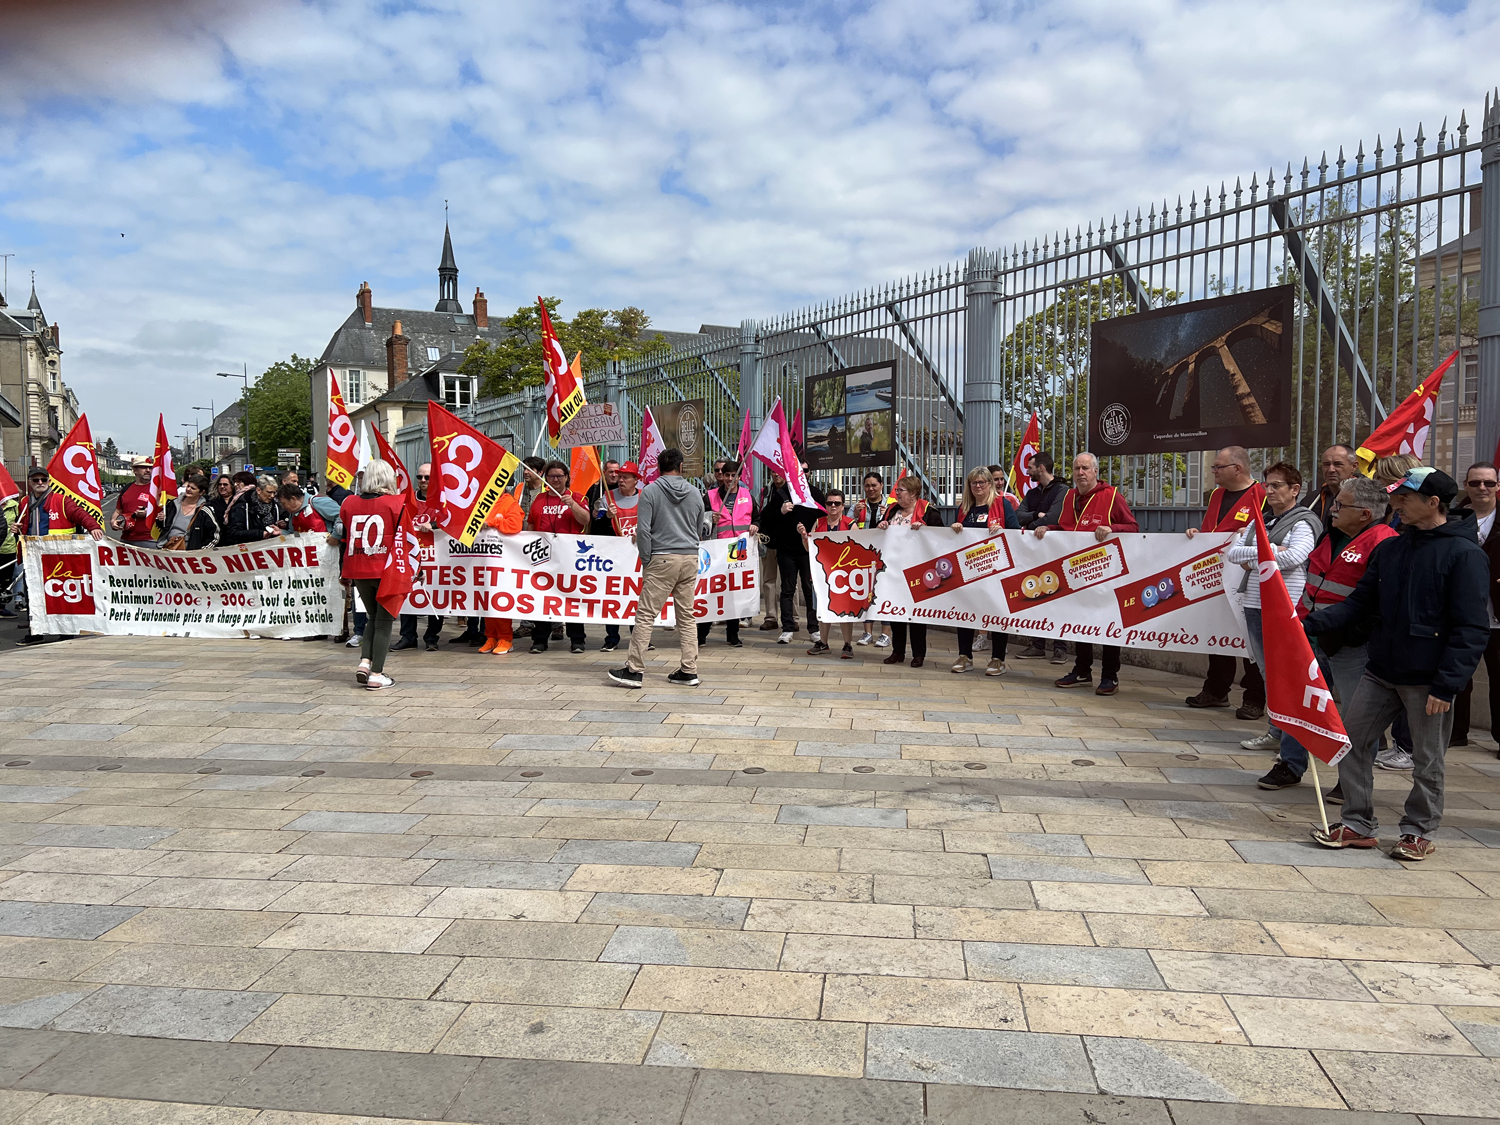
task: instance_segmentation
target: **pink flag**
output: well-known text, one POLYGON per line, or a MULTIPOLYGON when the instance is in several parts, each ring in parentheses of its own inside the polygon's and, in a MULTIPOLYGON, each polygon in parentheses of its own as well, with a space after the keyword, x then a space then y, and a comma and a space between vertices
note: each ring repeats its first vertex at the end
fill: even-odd
POLYGON ((638 464, 640 471, 640 483, 644 485, 656 479, 661 474, 658 465, 658 458, 666 448, 659 429, 648 406, 643 413, 641 435, 641 443, 638 464))
POLYGON ((750 454, 787 479, 792 499, 799 506, 826 510, 815 501, 795 447, 779 396, 751 447, 750 454))
POLYGON ((735 456, 736 460, 740 462, 740 479, 747 487, 753 485, 753 475, 750 461, 747 454, 751 444, 752 436, 750 411, 747 407, 743 420, 741 433, 735 456))
POLYGON ((802 412, 799 408, 794 414, 791 426, 791 439, 794 446, 799 452, 804 448, 802 412))

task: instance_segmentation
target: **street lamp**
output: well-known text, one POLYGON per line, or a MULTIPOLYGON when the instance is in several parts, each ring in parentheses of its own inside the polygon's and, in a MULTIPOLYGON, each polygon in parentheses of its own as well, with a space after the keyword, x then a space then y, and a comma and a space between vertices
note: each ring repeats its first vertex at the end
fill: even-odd
MULTIPOLYGON (((210 407, 193 406, 194 412, 206 410, 210 411, 210 459, 217 462, 217 449, 215 435, 216 416, 212 398, 210 407)), ((198 431, 198 437, 201 445, 201 426, 198 431)))
POLYGON ((183 423, 180 424, 184 431, 184 437, 183 452, 187 461, 191 461, 191 432, 193 428, 193 423, 183 423))
POLYGON ((250 452, 249 420, 248 413, 248 371, 246 366, 244 371, 240 374, 218 372, 216 377, 237 378, 242 378, 244 390, 242 401, 242 410, 244 425, 244 455, 248 463, 250 452))

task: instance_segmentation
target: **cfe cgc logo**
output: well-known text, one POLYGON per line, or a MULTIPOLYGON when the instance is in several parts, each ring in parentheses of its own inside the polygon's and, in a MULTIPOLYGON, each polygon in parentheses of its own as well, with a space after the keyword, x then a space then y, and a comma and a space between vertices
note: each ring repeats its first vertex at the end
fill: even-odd
POLYGON ((93 589, 92 554, 42 554, 42 565, 45 611, 50 615, 92 616, 96 613, 93 589))

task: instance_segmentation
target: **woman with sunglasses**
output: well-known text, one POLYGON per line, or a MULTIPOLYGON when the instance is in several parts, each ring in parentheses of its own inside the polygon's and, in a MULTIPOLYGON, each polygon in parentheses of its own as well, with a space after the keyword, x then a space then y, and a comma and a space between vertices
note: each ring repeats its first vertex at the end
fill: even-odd
MULTIPOLYGON (((841 490, 833 489, 826 493, 824 502, 826 515, 816 520, 811 533, 849 530, 854 527, 854 520, 845 513, 845 497, 841 490)), ((830 651, 828 640, 832 626, 831 622, 819 622, 819 637, 807 651, 809 655, 820 655, 830 651)), ((853 660, 853 621, 840 623, 844 643, 841 652, 841 659, 853 660)), ((809 539, 809 533, 804 524, 800 523, 796 527, 810 556, 813 549, 809 539)))
MULTIPOLYGON (((993 531, 1004 528, 1019 529, 1017 512, 1011 501, 996 490, 994 476, 989 468, 982 466, 971 470, 967 477, 962 498, 959 505, 959 519, 951 527, 958 534, 967 528, 978 528, 993 531)), ((1005 660, 1009 636, 1002 632, 989 632, 988 637, 992 654, 985 675, 993 677, 1003 676, 1008 670, 1005 660)), ((959 655, 951 670, 955 675, 967 672, 973 665, 973 650, 975 630, 959 627, 957 631, 959 655)))

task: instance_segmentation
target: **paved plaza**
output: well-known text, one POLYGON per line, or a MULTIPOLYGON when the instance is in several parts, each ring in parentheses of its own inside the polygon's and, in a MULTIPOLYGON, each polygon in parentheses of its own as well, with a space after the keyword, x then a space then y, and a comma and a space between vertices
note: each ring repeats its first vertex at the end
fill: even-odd
MULTIPOLYGON (((1259 1125, 1447 1122, 1500 1117, 1500 769, 1491 742, 1449 752, 1447 818, 1435 859, 1406 868, 1382 854, 1322 851, 1310 842, 1311 787, 1267 794, 1253 785, 1271 759, 1237 745, 1263 727, 1181 705, 1197 682, 1127 666, 1117 698, 1053 689, 1057 666, 1015 659, 1006 679, 950 674, 952 635, 938 635, 924 670, 802 654, 750 632, 746 648, 705 647, 699 689, 668 687, 664 658, 638 693, 607 685, 608 654, 487 657, 456 645, 392 656, 393 691, 355 689, 352 653, 326 643, 91 638, 0 655, 0 1125, 349 1125, 360 1122, 964 1125, 1259 1125)), ((1392 838, 1409 776, 1380 773, 1382 838, 1392 838)))

